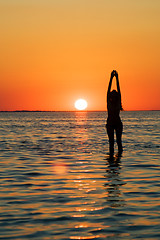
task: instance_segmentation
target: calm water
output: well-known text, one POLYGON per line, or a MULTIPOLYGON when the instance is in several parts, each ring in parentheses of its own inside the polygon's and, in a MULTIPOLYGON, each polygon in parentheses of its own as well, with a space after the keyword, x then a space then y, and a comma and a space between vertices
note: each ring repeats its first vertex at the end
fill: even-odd
POLYGON ((0 239, 93 239, 110 239, 115 240, 124 239, 160 239, 160 170, 159 166, 160 152, 159 118, 160 112, 152 111, 148 112, 121 112, 124 127, 123 140, 124 151, 121 158, 116 157, 111 161, 108 156, 108 140, 106 135, 105 126, 106 112, 74 113, 58 112, 24 113, 0 113, 0 190, 0 239))

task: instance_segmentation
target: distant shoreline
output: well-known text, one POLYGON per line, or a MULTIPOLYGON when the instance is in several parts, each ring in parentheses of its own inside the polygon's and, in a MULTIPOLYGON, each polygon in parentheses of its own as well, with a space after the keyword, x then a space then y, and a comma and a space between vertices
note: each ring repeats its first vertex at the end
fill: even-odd
MULTIPOLYGON (((62 111, 58 110, 60 111, 56 111, 52 110, 54 111, 51 111, 47 110, 49 111, 41 110, 12 110, 14 111, 10 110, 3 110, 5 111, 0 111, 1 112, 107 112, 107 110, 90 110, 86 111, 88 110, 84 111, 78 111, 74 110, 70 111, 64 111, 64 110, 62 111)), ((125 110, 123 111, 127 112, 142 111, 160 111, 160 110, 125 110)))

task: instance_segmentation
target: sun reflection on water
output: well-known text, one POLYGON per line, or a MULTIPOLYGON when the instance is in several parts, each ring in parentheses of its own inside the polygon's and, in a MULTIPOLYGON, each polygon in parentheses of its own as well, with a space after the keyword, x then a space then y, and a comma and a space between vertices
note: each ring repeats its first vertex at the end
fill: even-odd
POLYGON ((72 237, 71 235, 70 239, 76 239, 74 240, 80 239, 78 240, 91 239, 95 239, 101 236, 97 235, 95 236, 86 236, 82 237, 74 236, 72 237))
POLYGON ((58 161, 53 164, 53 168, 52 168, 54 173, 58 175, 60 175, 67 174, 68 170, 68 165, 63 161, 59 161, 61 160, 58 161))

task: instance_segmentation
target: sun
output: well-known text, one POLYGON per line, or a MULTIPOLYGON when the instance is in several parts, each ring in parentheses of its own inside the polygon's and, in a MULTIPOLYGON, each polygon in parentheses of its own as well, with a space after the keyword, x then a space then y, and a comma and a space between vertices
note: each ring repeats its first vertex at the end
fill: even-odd
POLYGON ((86 100, 82 99, 77 99, 79 100, 76 100, 75 104, 75 108, 78 110, 85 110, 86 109, 88 105, 86 100))

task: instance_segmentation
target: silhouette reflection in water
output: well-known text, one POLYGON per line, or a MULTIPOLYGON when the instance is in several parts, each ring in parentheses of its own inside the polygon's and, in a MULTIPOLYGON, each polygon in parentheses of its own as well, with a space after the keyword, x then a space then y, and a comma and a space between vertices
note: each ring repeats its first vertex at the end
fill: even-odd
POLYGON ((121 178, 120 176, 121 164, 121 154, 118 153, 115 157, 111 155, 107 157, 107 163, 106 163, 108 167, 107 166, 106 173, 107 173, 105 176, 107 180, 107 183, 105 183, 105 187, 107 191, 107 201, 109 202, 110 206, 114 208, 115 207, 124 206, 125 204, 122 193, 120 187, 125 184, 121 178))

